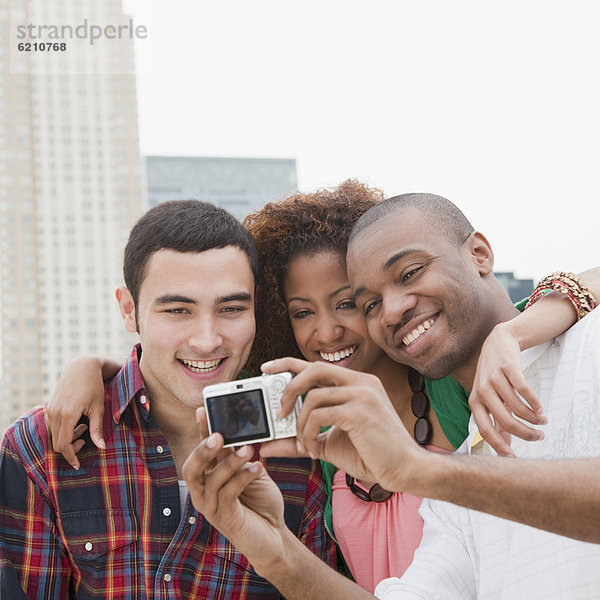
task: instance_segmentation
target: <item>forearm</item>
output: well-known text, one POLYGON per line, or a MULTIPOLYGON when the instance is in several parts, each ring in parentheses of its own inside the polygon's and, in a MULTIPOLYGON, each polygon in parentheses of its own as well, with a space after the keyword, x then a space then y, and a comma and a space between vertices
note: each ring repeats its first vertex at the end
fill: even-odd
POLYGON ((123 366, 125 359, 117 359, 110 357, 100 357, 98 359, 101 367, 102 377, 104 381, 109 379, 116 375, 123 366))
MULTIPOLYGON (((563 333, 576 322, 576 312, 567 298, 559 292, 550 292, 518 316, 498 326, 510 333, 518 342, 522 351, 554 338, 563 333)), ((600 267, 577 274, 596 299, 600 301, 600 267)))
POLYGON ((272 583, 287 600, 313 600, 314 598, 356 600, 374 599, 372 595, 352 581, 332 569, 308 550, 290 531, 282 532, 284 550, 279 561, 270 561, 264 564, 252 561, 251 557, 248 557, 257 572, 272 583))
POLYGON ((531 460, 491 457, 456 455, 449 456, 431 455, 426 468, 421 469, 419 477, 409 491, 415 494, 446 501, 584 541, 600 543, 600 458, 557 460, 531 460))

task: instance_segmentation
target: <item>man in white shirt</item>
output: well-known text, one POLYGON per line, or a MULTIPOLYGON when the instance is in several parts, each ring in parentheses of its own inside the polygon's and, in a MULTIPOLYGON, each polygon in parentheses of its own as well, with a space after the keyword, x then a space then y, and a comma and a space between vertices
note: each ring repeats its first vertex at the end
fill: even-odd
MULTIPOLYGON (((404 579, 383 581, 375 592, 381 598, 576 598, 600 598, 600 546, 572 540, 497 518, 506 517, 583 539, 600 540, 600 466, 600 351, 596 342, 600 333, 600 313, 591 315, 548 347, 534 347, 525 358, 527 382, 535 389, 549 419, 545 441, 532 444, 515 440, 513 449, 518 457, 560 460, 536 461, 437 455, 417 448, 403 428, 378 379, 325 364, 308 364, 288 358, 264 366, 269 373, 288 369, 299 373, 287 389, 282 400, 283 415, 290 410, 296 395, 308 392, 298 423, 298 443, 313 456, 325 459, 358 478, 379 482, 385 489, 441 499, 491 513, 496 517, 438 502, 425 503, 422 511, 426 521, 423 543, 404 579), (319 433, 325 425, 333 425, 326 434, 319 433)), ((369 211, 356 226, 348 249, 348 269, 358 308, 365 314, 371 337, 394 358, 435 379, 450 373, 466 388, 470 390, 483 340, 496 325, 513 317, 515 309, 493 274, 493 254, 487 241, 450 202, 436 196, 417 194, 391 199, 369 211)), ((246 452, 218 455, 222 440, 212 435, 191 456, 184 471, 195 504, 287 598, 369 598, 368 593, 328 570, 301 550, 282 526, 276 491, 258 466, 247 462, 246 452)))
MULTIPOLYGON (((568 598, 600 598, 600 545, 577 541, 483 513, 435 500, 424 500, 421 510, 425 523, 423 542, 415 554, 414 562, 402 578, 383 581, 375 591, 380 598, 498 598, 513 600, 538 598, 562 600, 568 598)), ((511 447, 520 459, 549 459, 595 457, 600 456, 600 344, 600 312, 595 311, 553 342, 523 352, 524 375, 544 405, 549 422, 543 429, 545 436, 543 440, 533 443, 514 438, 511 447)), ((475 454, 489 451, 474 429, 461 449, 475 454)), ((528 501, 542 510, 545 499, 542 494, 530 494, 528 501)), ((567 480, 565 493, 570 493, 567 480)))

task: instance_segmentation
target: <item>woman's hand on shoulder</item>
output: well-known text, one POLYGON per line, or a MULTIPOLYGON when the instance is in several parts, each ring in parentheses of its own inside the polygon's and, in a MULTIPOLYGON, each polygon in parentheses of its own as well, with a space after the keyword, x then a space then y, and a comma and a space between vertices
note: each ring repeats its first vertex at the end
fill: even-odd
POLYGON ((77 424, 84 414, 89 420, 90 438, 99 449, 106 449, 103 436, 104 398, 104 385, 103 376, 113 375, 120 368, 119 364, 109 359, 105 360, 96 357, 86 356, 73 359, 67 363, 58 380, 45 410, 46 423, 54 451, 62 454, 75 470, 79 468, 79 462, 76 455, 86 443, 81 437, 88 427, 84 424, 77 424))
POLYGON ((520 344, 511 330, 510 321, 496 326, 483 344, 478 362, 472 390, 469 397, 469 404, 481 435, 500 456, 515 456, 509 444, 511 435, 530 441, 542 439, 544 434, 539 430, 524 423, 524 421, 533 425, 542 425, 547 422, 541 403, 525 379, 522 369, 520 344))

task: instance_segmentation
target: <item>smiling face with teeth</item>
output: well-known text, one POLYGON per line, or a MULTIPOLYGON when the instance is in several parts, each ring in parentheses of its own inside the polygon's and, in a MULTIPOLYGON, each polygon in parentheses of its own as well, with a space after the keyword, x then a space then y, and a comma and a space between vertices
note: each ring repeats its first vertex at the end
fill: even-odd
POLYGON ((348 280, 343 256, 338 252, 327 250, 306 254, 302 254, 291 260, 288 266, 284 283, 284 295, 295 338, 299 348, 305 358, 310 361, 325 361, 361 371, 374 372, 387 360, 385 353, 373 342, 368 333, 365 320, 356 307, 348 280))
POLYGON ((246 363, 255 334, 254 305, 254 278, 247 256, 240 248, 229 246, 200 252, 180 252, 162 249, 152 254, 147 264, 139 296, 137 313, 131 295, 126 288, 120 288, 118 294, 127 329, 132 332, 139 331, 142 349, 140 368, 152 401, 152 410, 164 409, 183 417, 202 405, 202 390, 206 385, 235 379, 246 363))
POLYGON ((348 274, 354 290, 357 306, 366 317, 370 335, 394 360, 412 366, 433 380, 451 373, 458 377, 474 369, 483 340, 499 320, 495 306, 504 304, 498 298, 497 289, 490 281, 494 257, 488 242, 481 234, 475 232, 461 245, 442 233, 416 209, 409 208, 395 211, 367 227, 355 236, 348 248, 348 274))

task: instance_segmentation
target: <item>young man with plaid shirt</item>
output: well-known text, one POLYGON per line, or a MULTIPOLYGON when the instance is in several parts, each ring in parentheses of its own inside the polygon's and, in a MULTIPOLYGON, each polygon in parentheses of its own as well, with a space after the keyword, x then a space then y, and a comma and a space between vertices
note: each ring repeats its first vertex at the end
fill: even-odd
MULTIPOLYGON (((5 434, 0 451, 0 597, 48 599, 79 598, 147 598, 280 599, 279 591, 256 573, 248 561, 192 507, 181 473, 183 462, 200 440, 194 416, 206 385, 237 378, 247 359, 255 333, 254 294, 257 260, 253 243, 240 223, 223 210, 198 201, 166 202, 146 213, 133 229, 125 252, 124 271, 126 287, 117 289, 117 298, 126 328, 141 337, 122 370, 105 385, 104 450, 99 450, 88 440, 79 455, 80 468, 75 472, 62 456, 52 451, 42 407, 37 407, 15 422, 5 434)), ((265 459, 264 465, 285 496, 285 523, 312 552, 333 566, 336 554, 323 526, 324 489, 318 464, 307 459, 265 459)))

